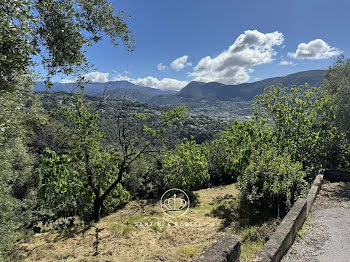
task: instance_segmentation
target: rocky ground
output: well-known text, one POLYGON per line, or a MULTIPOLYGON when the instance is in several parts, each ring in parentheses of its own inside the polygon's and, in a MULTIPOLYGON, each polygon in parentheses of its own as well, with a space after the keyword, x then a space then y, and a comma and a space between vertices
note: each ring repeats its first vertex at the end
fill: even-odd
POLYGON ((323 262, 327 261, 346 262, 350 261, 350 183, 341 183, 327 183, 323 184, 320 192, 312 208, 308 218, 303 227, 299 232, 295 242, 283 259, 283 262, 305 261, 312 262, 323 262))

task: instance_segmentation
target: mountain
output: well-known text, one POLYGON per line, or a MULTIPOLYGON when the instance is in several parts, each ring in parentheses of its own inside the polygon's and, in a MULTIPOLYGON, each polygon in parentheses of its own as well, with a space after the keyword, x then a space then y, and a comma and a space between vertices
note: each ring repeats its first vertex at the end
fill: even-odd
POLYGON ((238 100, 250 101, 257 95, 261 94, 267 86, 282 84, 285 86, 302 85, 306 83, 313 86, 318 85, 322 83, 325 70, 311 70, 296 73, 281 77, 270 78, 260 81, 235 85, 227 85, 215 82, 206 83, 193 81, 187 85, 176 94, 155 96, 151 98, 150 102, 157 105, 167 105, 172 106, 182 104, 187 104, 194 107, 204 103, 238 100))
MULTIPOLYGON (((85 85, 85 94, 93 96, 102 96, 105 89, 110 98, 124 98, 130 100, 141 102, 148 102, 152 97, 160 95, 167 95, 177 93, 174 91, 163 91, 158 89, 147 87, 139 86, 131 83, 127 81, 111 81, 104 83, 89 83, 85 85)), ((34 91, 43 92, 47 91, 52 92, 60 92, 75 93, 79 91, 75 83, 53 83, 53 86, 49 89, 45 86, 44 82, 38 82, 34 87, 34 91)))
MULTIPOLYGON (((227 85, 215 82, 206 83, 193 81, 191 82, 178 92, 172 91, 164 91, 148 87, 144 87, 133 84, 127 81, 114 81, 103 83, 90 83, 86 85, 85 90, 86 94, 93 96, 102 96, 105 88, 107 88, 109 97, 112 98, 126 98, 124 99, 160 106, 173 107, 183 105, 189 105, 192 109, 191 114, 201 115, 202 114, 215 118, 219 118, 227 120, 234 119, 244 120, 249 119, 252 112, 251 105, 255 96, 263 93, 264 89, 269 86, 281 83, 285 86, 302 85, 306 83, 313 86, 316 86, 322 83, 325 70, 311 70, 296 73, 281 77, 276 77, 250 83, 246 83, 235 85, 227 85)), ((39 82, 34 86, 34 91, 65 91, 63 92, 73 93, 78 91, 76 85, 72 83, 63 84, 59 83, 54 83, 52 88, 48 90, 45 86, 43 82, 39 82)))

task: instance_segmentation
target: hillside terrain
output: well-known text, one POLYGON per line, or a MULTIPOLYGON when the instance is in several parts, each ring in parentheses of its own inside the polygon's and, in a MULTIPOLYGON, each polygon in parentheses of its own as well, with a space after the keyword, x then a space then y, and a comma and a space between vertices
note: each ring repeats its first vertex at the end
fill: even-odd
MULTIPOLYGON (((268 86, 282 84, 289 87, 293 85, 302 85, 306 83, 312 86, 316 86, 321 84, 323 80, 324 70, 309 70, 281 77, 276 77, 250 83, 246 83, 235 85, 226 85, 215 82, 206 83, 193 81, 191 82, 178 92, 174 91, 165 91, 153 88, 140 86, 131 83, 127 81, 112 81, 104 83, 88 83, 85 87, 85 94, 92 96, 103 96, 105 91, 109 98, 114 99, 123 99, 145 103, 157 106, 169 108, 184 105, 190 106, 193 114, 199 115, 203 114, 214 118, 218 118, 228 120, 236 119, 241 120, 248 120, 252 112, 250 107, 255 96, 263 93, 264 89, 268 86)), ((60 92, 75 93, 80 91, 74 83, 54 83, 50 90, 46 88, 44 82, 39 82, 34 86, 34 91, 43 92, 47 91, 54 92, 60 92)))
POLYGON ((172 107, 182 105, 187 105, 191 107, 193 111, 199 114, 205 114, 216 118, 231 119, 246 120, 251 113, 251 105, 255 96, 262 94, 265 88, 272 85, 277 85, 281 83, 283 86, 290 87, 294 85, 303 85, 307 83, 311 86, 317 86, 322 83, 325 70, 311 70, 309 71, 304 71, 282 77, 276 77, 250 83, 246 83, 235 85, 226 85, 215 82, 206 83, 193 81, 191 82, 177 93, 175 94, 164 94, 152 97, 149 102, 149 103, 160 106, 168 106, 172 107))
POLYGON ((244 83, 236 85, 226 85, 215 82, 205 83, 193 81, 181 90, 177 95, 184 98, 191 98, 211 100, 229 101, 233 99, 252 100, 257 95, 263 93, 264 89, 269 86, 281 84, 288 87, 295 85, 302 85, 306 83, 312 86, 321 84, 323 80, 324 70, 311 70, 309 71, 300 72, 282 77, 276 77, 250 83, 244 83))
POLYGON ((203 248, 212 244, 223 231, 232 233, 242 241, 242 256, 241 261, 252 261, 265 241, 255 240, 248 236, 260 233, 271 234, 277 225, 277 221, 265 223, 261 226, 242 229, 236 226, 237 221, 231 220, 228 224, 224 217, 220 217, 220 212, 227 209, 237 197, 238 191, 235 184, 225 186, 205 189, 197 191, 200 202, 197 207, 190 208, 186 216, 173 219, 165 215, 160 208, 158 201, 154 202, 142 200, 129 202, 123 209, 103 218, 100 222, 89 228, 85 228, 83 224, 76 223, 74 228, 59 229, 58 223, 41 225, 42 231, 31 238, 20 241, 18 245, 23 261, 123 261, 127 262, 142 261, 163 261, 174 262, 179 261, 188 262, 199 256, 203 248))
MULTIPOLYGON (((100 123, 101 131, 106 134, 106 144, 112 145, 117 143, 117 135, 115 131, 117 123, 116 119, 121 109, 130 116, 130 132, 138 136, 137 132, 141 133, 143 127, 138 120, 133 117, 136 114, 145 114, 147 117, 145 124, 151 127, 156 125, 160 120, 162 113, 166 111, 166 108, 139 102, 111 98, 104 101, 100 106, 98 112, 100 116, 100 123)), ((185 139, 194 139, 198 144, 208 140, 212 140, 217 133, 226 129, 230 123, 229 121, 224 121, 211 118, 209 116, 193 114, 192 111, 189 111, 187 117, 175 126, 171 128, 166 135, 167 145, 171 147, 185 139)), ((62 92, 45 92, 40 94, 40 98, 43 108, 47 111, 51 111, 57 108, 58 105, 67 105, 72 103, 73 95, 62 92)), ((86 96, 87 100, 92 104, 92 108, 98 106, 101 101, 101 97, 93 96, 86 96)))
MULTIPOLYGON (((87 83, 85 86, 85 94, 92 96, 103 96, 105 92, 105 94, 112 98, 122 98, 133 101, 143 102, 147 102, 154 96, 168 94, 173 94, 177 92, 173 91, 163 91, 158 89, 136 85, 127 81, 110 81, 105 83, 87 83)), ((49 89, 46 87, 44 82, 38 82, 34 87, 34 91, 41 92, 49 91, 52 92, 59 92, 76 93, 80 91, 75 83, 53 83, 53 86, 49 89)))

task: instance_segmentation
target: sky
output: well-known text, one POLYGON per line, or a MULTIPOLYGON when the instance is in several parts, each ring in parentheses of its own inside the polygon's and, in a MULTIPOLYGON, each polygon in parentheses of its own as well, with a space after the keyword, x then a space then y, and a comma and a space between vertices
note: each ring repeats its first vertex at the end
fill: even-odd
MULTIPOLYGON (((348 28, 350 24, 350 0, 247 0, 241 1, 227 0, 112 0, 115 10, 121 9, 132 16, 126 21, 135 39, 135 50, 129 53, 122 44, 115 48, 107 38, 94 46, 87 49, 87 58, 94 65, 93 70, 86 75, 86 79, 95 82, 103 82, 115 80, 127 80, 136 84, 166 90, 179 90, 191 81, 216 82, 227 84, 236 84, 256 81, 271 77, 280 76, 311 69, 326 69, 333 64, 338 56, 343 53, 346 58, 350 52, 348 28)), ((72 76, 55 76, 54 81, 67 82, 72 81, 72 76)))

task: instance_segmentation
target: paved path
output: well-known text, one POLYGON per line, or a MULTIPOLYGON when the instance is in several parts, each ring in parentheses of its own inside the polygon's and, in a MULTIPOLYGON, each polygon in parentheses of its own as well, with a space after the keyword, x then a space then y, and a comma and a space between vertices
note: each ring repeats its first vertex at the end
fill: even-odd
POLYGON ((287 262, 307 261, 308 262, 350 262, 350 183, 327 183, 324 184, 312 208, 308 218, 298 236, 295 242, 282 261, 287 262))

